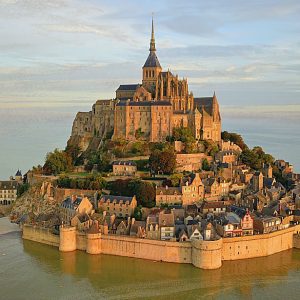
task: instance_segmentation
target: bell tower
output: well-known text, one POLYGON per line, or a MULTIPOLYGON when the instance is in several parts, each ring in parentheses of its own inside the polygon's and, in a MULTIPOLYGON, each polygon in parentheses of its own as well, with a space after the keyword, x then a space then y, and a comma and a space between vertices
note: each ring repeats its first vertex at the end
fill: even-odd
POLYGON ((154 27, 153 16, 152 19, 152 29, 151 33, 150 46, 149 50, 150 52, 146 61, 142 69, 143 69, 143 76, 142 85, 150 92, 151 92, 153 99, 155 96, 156 86, 158 77, 162 69, 160 65, 159 61, 156 55, 155 39, 154 32, 154 27))

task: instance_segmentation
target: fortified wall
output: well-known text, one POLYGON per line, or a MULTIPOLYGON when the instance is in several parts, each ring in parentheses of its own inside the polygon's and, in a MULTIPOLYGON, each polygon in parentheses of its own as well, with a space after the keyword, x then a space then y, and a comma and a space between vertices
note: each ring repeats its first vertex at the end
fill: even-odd
POLYGON ((101 235, 101 233, 90 233, 86 234, 77 232, 75 227, 60 227, 60 237, 53 234, 47 229, 29 225, 24 225, 22 238, 58 247, 61 252, 68 252, 78 250, 85 251, 90 254, 105 254, 122 256, 168 262, 193 264, 196 267, 203 269, 216 269, 222 266, 222 261, 243 259, 266 256, 293 248, 300 248, 300 224, 292 227, 268 234, 231 238, 221 239, 214 241, 203 241, 197 240, 182 243, 156 240, 142 239, 127 236, 101 235))

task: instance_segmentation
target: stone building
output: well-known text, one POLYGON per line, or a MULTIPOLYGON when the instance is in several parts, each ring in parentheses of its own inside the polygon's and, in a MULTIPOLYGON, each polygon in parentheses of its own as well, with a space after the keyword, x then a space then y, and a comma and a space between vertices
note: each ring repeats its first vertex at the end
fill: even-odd
POLYGON ((116 176, 133 176, 136 174, 137 170, 137 166, 135 162, 131 161, 116 161, 112 163, 113 169, 113 174, 116 176))
POLYGON ((137 204, 136 198, 135 196, 131 197, 127 197, 110 195, 102 195, 98 203, 98 209, 105 211, 110 214, 114 214, 118 217, 125 217, 127 218, 133 215, 134 209, 136 208, 137 204))
POLYGON ((73 196, 69 197, 62 202, 60 208, 60 216, 62 221, 66 224, 70 224, 72 219, 76 216, 88 215, 92 215, 94 212, 93 206, 89 199, 86 197, 78 197, 75 195, 71 195, 73 196))
POLYGON ((10 180, 8 181, 0 181, 0 205, 10 205, 15 201, 17 197, 17 193, 18 183, 16 180, 10 180))
POLYGON ((181 79, 170 71, 163 71, 157 56, 155 42, 153 20, 152 21, 152 29, 149 52, 150 52, 142 69, 142 83, 120 85, 116 91, 116 95, 115 99, 109 100, 98 100, 93 106, 92 111, 78 113, 73 124, 70 142, 74 141, 79 143, 83 151, 87 149, 90 143, 93 143, 95 147, 99 146, 103 138, 123 139, 130 140, 141 139, 152 142, 163 141, 173 133, 173 128, 178 127, 190 127, 195 138, 199 140, 204 140, 209 139, 217 142, 221 142, 221 120, 218 101, 215 93, 210 97, 194 98, 193 93, 189 91, 188 82, 186 78, 181 79))

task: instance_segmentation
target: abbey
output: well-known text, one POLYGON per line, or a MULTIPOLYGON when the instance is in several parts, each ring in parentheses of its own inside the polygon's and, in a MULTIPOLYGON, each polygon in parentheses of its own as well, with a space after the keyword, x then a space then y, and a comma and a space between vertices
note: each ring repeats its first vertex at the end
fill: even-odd
POLYGON ((210 97, 194 98, 193 93, 189 91, 187 79, 180 79, 169 71, 163 71, 157 56, 156 51, 153 21, 152 19, 152 30, 150 44, 150 52, 142 69, 142 83, 121 85, 116 91, 116 98, 109 100, 99 100, 94 104, 91 112, 82 112, 78 113, 74 121, 72 131, 72 137, 84 138, 88 139, 95 138, 101 139, 108 136, 112 137, 112 139, 121 139, 132 140, 139 139, 154 142, 165 141, 166 137, 172 135, 174 127, 187 127, 191 129, 196 140, 212 140, 216 142, 221 142, 221 120, 218 101, 215 93, 210 97))

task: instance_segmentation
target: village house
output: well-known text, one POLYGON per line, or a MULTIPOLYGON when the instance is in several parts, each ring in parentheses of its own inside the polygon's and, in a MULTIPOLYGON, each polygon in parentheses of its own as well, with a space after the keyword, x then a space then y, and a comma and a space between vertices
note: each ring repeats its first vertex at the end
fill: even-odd
POLYGON ((241 219, 241 227, 243 232, 243 236, 252 235, 253 235, 253 219, 250 214, 248 210, 247 210, 245 215, 241 219))
POLYGON ((171 187, 165 186, 167 187, 157 187, 156 190, 156 206, 160 206, 162 204, 167 204, 171 205, 178 204, 182 204, 182 197, 181 188, 179 187, 171 187))
POLYGON ((146 222, 146 235, 148 239, 150 239, 159 240, 160 238, 159 219, 158 214, 151 214, 147 217, 146 222))
POLYGON ((11 180, 7 181, 0 181, 0 205, 10 205, 14 203, 17 197, 18 182, 15 180, 11 180))
POLYGON ((217 201, 209 202, 205 201, 201 204, 200 208, 200 212, 205 215, 209 213, 215 214, 219 214, 224 213, 226 212, 226 208, 228 205, 223 201, 217 201))
POLYGON ((213 240, 218 239, 218 236, 216 231, 214 227, 211 223, 212 222, 208 222, 205 226, 203 230, 203 239, 207 241, 208 240, 213 240))
POLYGON ((181 229, 181 230, 178 236, 178 241, 181 242, 185 242, 189 240, 188 235, 184 229, 181 229))
POLYGON ((219 151, 215 156, 215 160, 221 163, 235 163, 237 160, 238 156, 236 152, 232 150, 225 150, 223 151, 219 151))
POLYGON ((230 190, 231 182, 229 181, 227 181, 223 178, 219 178, 220 194, 221 197, 228 196, 230 190))
POLYGON ((146 222, 144 221, 136 221, 133 217, 130 230, 130 236, 138 237, 139 238, 146 238, 146 222))
POLYGON ((160 235, 160 239, 163 240, 173 240, 175 237, 175 222, 174 215, 172 212, 162 211, 159 214, 159 221, 160 235))
POLYGON ((252 188, 254 192, 258 192, 262 190, 263 188, 264 178, 262 173, 258 171, 256 171, 253 175, 252 180, 251 178, 252 184, 252 188))
POLYGON ((118 218, 119 217, 127 218, 133 215, 134 210, 137 206, 136 196, 130 197, 119 196, 109 195, 102 195, 99 201, 98 202, 98 209, 104 211, 105 211, 111 214, 115 214, 118 218))
POLYGON ((116 220, 116 235, 128 235, 130 230, 130 218, 127 219, 129 220, 120 220, 120 218, 117 222, 116 220))
POLYGON ((66 224, 70 224, 72 219, 77 215, 81 215, 86 214, 91 215, 94 213, 94 209, 92 204, 88 198, 86 197, 78 197, 75 195, 71 195, 73 196, 69 197, 62 202, 60 208, 60 212, 61 220, 66 224))
POLYGON ((113 174, 116 176, 133 176, 136 174, 137 170, 137 166, 135 162, 131 161, 114 161, 112 165, 113 167, 113 174))
POLYGON ((189 238, 191 241, 194 240, 203 240, 203 237, 200 231, 200 227, 199 225, 193 226, 193 224, 190 228, 189 238))
POLYGON ((266 217, 255 217, 253 221, 253 224, 254 232, 259 234, 263 234, 272 232, 276 231, 280 229, 281 222, 280 218, 276 217, 268 216, 264 216, 266 217))
POLYGON ((181 183, 182 203, 184 205, 192 204, 199 201, 203 200, 204 196, 204 186, 200 177, 199 173, 196 173, 192 174, 188 177, 183 178, 181 183))
POLYGON ((221 192, 220 189, 220 185, 217 179, 215 178, 206 178, 208 179, 204 179, 203 182, 205 189, 205 200, 208 201, 215 201, 220 199, 221 192))
POLYGON ((89 229, 93 223, 93 221, 87 213, 82 213, 84 214, 79 214, 74 216, 71 220, 71 226, 75 226, 78 231, 85 231, 89 229))
POLYGON ((243 232, 242 228, 241 227, 241 221, 238 215, 232 212, 230 212, 226 214, 221 222, 221 224, 216 224, 216 229, 218 234, 223 237, 238 237, 242 236, 243 232))

